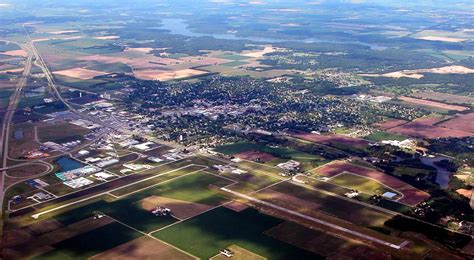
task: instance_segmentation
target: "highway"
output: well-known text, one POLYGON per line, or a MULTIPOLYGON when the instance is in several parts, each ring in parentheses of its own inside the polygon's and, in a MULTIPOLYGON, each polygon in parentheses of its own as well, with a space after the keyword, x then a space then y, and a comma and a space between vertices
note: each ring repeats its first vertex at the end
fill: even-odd
POLYGON ((26 85, 31 72, 33 58, 33 54, 30 48, 22 46, 23 48, 28 54, 25 64, 23 72, 16 86, 14 93, 11 95, 8 107, 6 111, 3 119, 2 128, 1 153, 2 167, 0 183, 0 209, 3 213, 4 189, 5 177, 7 173, 4 169, 7 167, 9 146, 10 128, 12 119, 18 105, 20 99, 21 93, 23 89, 26 85))

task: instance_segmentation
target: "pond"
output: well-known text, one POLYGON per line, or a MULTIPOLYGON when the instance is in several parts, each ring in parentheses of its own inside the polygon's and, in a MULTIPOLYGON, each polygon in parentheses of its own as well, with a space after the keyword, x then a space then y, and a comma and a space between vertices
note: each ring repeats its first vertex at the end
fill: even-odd
POLYGON ((63 172, 72 170, 83 167, 84 166, 82 163, 67 156, 63 156, 58 159, 58 160, 54 161, 59 165, 61 171, 63 172))

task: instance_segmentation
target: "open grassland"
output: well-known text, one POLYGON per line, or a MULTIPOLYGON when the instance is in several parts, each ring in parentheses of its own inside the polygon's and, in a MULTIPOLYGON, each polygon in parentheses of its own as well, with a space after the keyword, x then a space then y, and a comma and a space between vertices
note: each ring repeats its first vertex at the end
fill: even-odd
POLYGON ((318 256, 266 236, 263 232, 272 227, 281 223, 281 220, 261 214, 257 211, 253 209, 248 209, 240 212, 236 212, 225 208, 218 208, 173 226, 167 228, 152 234, 156 237, 177 247, 201 258, 206 259, 215 256, 219 251, 232 245, 236 245, 254 253, 270 259, 287 259, 290 257, 300 259, 312 257, 312 259, 318 259, 318 256))

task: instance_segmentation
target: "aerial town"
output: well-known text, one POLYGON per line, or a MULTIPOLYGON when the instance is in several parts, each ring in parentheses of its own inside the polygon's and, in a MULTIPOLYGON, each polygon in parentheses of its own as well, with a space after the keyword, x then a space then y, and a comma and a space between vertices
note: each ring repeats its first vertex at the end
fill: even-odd
POLYGON ((471 1, 453 0, 453 5, 432 1, 401 3, 394 1, 249 1, 245 0, 165 1, 140 0, 133 6, 121 0, 98 2, 83 0, 65 3, 52 0, 0 0, 0 68, 1 170, 0 187, 2 220, 1 225, 0 259, 394 259, 472 259, 474 255, 474 89, 474 6, 471 1))

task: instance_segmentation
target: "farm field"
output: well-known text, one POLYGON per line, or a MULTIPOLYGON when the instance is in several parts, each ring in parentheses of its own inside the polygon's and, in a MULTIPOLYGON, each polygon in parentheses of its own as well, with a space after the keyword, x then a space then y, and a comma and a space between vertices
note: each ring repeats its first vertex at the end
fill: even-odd
POLYGON ((472 106, 474 103, 474 98, 470 97, 452 94, 429 91, 425 91, 421 92, 418 92, 411 95, 418 98, 423 98, 428 100, 432 100, 452 104, 459 104, 472 106))
POLYGON ((387 130, 392 133, 400 134, 415 137, 429 139, 437 138, 458 137, 465 137, 474 135, 473 133, 468 132, 460 130, 455 130, 442 127, 435 125, 437 123, 443 120, 442 118, 430 117, 426 117, 424 118, 420 118, 413 121, 400 126, 394 127, 387 130))
POLYGON ((181 259, 185 260, 196 259, 158 240, 157 240, 143 236, 136 239, 118 246, 110 249, 106 251, 95 255, 89 258, 90 260, 111 259, 150 259, 155 258, 158 256, 163 259, 181 259))
POLYGON ((413 98, 404 96, 398 98, 401 100, 412 104, 430 107, 447 110, 460 111, 464 111, 470 109, 467 107, 465 107, 457 105, 452 105, 433 101, 422 99, 413 98))
POLYGON ((409 122, 410 121, 395 119, 388 119, 380 123, 375 123, 374 126, 384 131, 396 127, 403 125, 409 122))
POLYGON ((33 259, 86 259, 97 254, 115 247, 134 239, 138 238, 141 234, 133 230, 118 223, 113 223, 62 241, 52 245, 55 250, 39 256, 33 259))
POLYGON ((153 236, 201 258, 206 259, 215 256, 219 251, 232 245, 236 245, 256 254, 260 255, 269 259, 283 259, 290 256, 300 259, 311 257, 316 260, 318 258, 306 251, 302 250, 266 236, 264 232, 268 229, 281 223, 283 221, 270 216, 264 215, 253 209, 247 209, 238 213, 229 209, 223 208, 218 208, 178 224, 154 233, 153 236))
POLYGON ((315 134, 299 131, 294 132, 289 132, 289 135, 298 138, 308 141, 313 142, 336 146, 341 145, 352 146, 358 148, 362 148, 367 146, 370 142, 362 139, 349 137, 343 135, 335 134, 330 134, 326 135, 320 134, 315 134))
POLYGON ((470 113, 468 114, 459 114, 454 118, 440 124, 439 125, 439 126, 451 129, 457 131, 471 132, 474 136, 474 113, 470 113))

